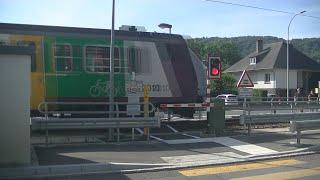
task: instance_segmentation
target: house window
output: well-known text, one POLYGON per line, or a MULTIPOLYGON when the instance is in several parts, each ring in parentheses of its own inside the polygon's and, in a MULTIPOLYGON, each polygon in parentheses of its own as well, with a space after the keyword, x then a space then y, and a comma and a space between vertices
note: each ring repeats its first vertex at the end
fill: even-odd
POLYGON ((265 84, 270 84, 270 74, 265 74, 265 84))
POLYGON ((255 64, 256 64, 256 57, 252 57, 251 59, 250 57, 250 65, 255 64))
POLYGON ((70 72, 72 69, 72 65, 71 50, 71 46, 69 45, 56 45, 58 44, 54 45, 54 55, 55 67, 57 72, 70 72))
MULTIPOLYGON (((110 47, 102 46, 86 46, 85 49, 85 54, 86 58, 85 67, 86 71, 91 72, 101 72, 105 73, 106 72, 110 72, 110 47)), ((120 55, 118 47, 114 47, 114 72, 120 72, 120 55)))

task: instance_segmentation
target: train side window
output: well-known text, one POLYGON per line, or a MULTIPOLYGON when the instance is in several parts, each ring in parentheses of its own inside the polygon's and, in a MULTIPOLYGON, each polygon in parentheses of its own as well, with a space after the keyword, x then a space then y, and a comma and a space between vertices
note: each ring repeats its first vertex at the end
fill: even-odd
POLYGON ((72 71, 72 61, 71 50, 71 46, 66 44, 62 44, 62 45, 57 44, 55 45, 54 46, 54 58, 56 70, 58 72, 68 72, 72 71))
MULTIPOLYGON (((21 46, 32 47, 36 50, 34 51, 37 51, 36 46, 36 44, 34 42, 30 41, 17 41, 16 44, 17 46, 21 46)), ((31 72, 35 72, 36 70, 36 56, 37 55, 31 57, 31 72)))
MULTIPOLYGON (((85 53, 86 59, 85 66, 86 71, 91 72, 102 72, 107 73, 105 72, 110 72, 110 47, 102 46, 86 46, 85 49, 85 53)), ((114 72, 120 72, 120 57, 119 48, 115 47, 114 48, 114 72)))
POLYGON ((131 75, 132 72, 138 73, 141 73, 141 50, 137 48, 133 47, 129 47, 127 50, 127 54, 128 58, 127 56, 128 63, 127 61, 128 67, 128 71, 131 75))

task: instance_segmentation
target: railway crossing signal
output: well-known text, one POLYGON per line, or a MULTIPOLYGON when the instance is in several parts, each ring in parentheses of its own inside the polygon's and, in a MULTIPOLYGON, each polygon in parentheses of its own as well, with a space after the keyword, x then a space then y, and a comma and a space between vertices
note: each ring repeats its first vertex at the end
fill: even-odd
POLYGON ((221 57, 219 56, 208 56, 208 79, 220 79, 221 77, 222 68, 221 57))

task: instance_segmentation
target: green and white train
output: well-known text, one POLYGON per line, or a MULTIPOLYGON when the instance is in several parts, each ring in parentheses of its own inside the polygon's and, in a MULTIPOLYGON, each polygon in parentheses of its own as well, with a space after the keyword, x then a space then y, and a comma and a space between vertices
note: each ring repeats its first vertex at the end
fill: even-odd
MULTIPOLYGON (((109 83, 110 30, 83 28, 48 26, 16 24, 0 23, 0 46, 33 46, 35 51, 32 59, 31 76, 32 85, 31 104, 31 110, 37 110, 38 104, 45 101, 50 102, 77 102, 108 101, 109 91, 108 85, 109 83)), ((119 101, 123 102, 127 101, 126 82, 132 80, 134 73, 136 81, 141 81, 144 85, 148 85, 150 101, 154 103, 182 103, 201 102, 206 93, 206 77, 205 68, 202 63, 188 47, 185 41, 181 35, 168 34, 148 32, 136 32, 115 30, 114 67, 114 86, 115 102, 119 101)))

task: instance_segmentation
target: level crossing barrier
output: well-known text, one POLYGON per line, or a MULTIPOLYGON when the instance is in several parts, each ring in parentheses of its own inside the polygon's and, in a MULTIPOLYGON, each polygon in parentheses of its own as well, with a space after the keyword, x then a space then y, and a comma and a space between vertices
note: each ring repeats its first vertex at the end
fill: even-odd
POLYGON ((315 120, 320 119, 320 113, 316 112, 318 113, 296 113, 276 114, 261 114, 249 115, 243 114, 245 115, 240 115, 240 124, 244 126, 244 131, 246 128, 246 126, 248 126, 247 130, 249 135, 251 134, 251 125, 254 124, 259 124, 278 123, 288 123, 293 120, 307 120, 305 119, 311 120, 315 120))
MULTIPOLYGON (((126 110, 121 110, 120 106, 129 105, 135 105, 140 106, 146 103, 135 103, 117 102, 113 103, 103 102, 44 102, 38 105, 38 111, 44 115, 44 117, 33 117, 31 120, 31 130, 46 130, 46 146, 48 143, 48 130, 81 129, 96 129, 117 128, 117 142, 121 141, 120 140, 120 128, 132 128, 132 138, 134 141, 134 128, 147 128, 160 127, 161 124, 160 117, 157 116, 153 117, 136 117, 138 113, 143 115, 144 111, 139 111, 135 112, 135 115, 126 115, 133 113, 126 110), (115 111, 111 112, 107 110, 87 110, 88 107, 95 107, 100 106, 105 108, 110 105, 115 105, 115 111), (61 110, 57 109, 57 106, 70 107, 68 108, 75 106, 79 107, 84 106, 86 110, 61 110), (71 116, 57 117, 52 115, 59 114, 69 115, 71 116), (113 118, 108 118, 106 115, 112 113, 114 114, 113 118)), ((152 103, 147 103, 151 108, 150 110, 149 107, 147 113, 155 113, 156 110, 152 103)), ((150 136, 149 131, 147 131, 147 139, 149 142, 150 136)))
POLYGON ((318 120, 302 120, 296 121, 298 120, 290 121, 290 132, 294 133, 297 132, 297 144, 300 144, 301 142, 301 131, 310 130, 320 129, 320 118, 316 119, 318 120))

